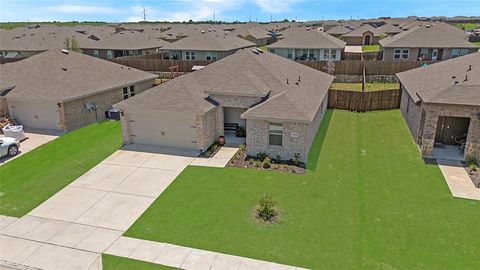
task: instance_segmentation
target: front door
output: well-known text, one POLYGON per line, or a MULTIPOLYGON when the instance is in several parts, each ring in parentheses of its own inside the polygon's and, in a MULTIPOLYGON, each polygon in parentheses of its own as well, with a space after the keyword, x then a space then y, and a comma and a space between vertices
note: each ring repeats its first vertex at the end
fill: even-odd
POLYGON ((436 61, 438 57, 438 49, 433 49, 432 52, 432 61, 436 61))
POLYGON ((453 117, 439 116, 438 120, 436 133, 435 138, 435 143, 438 143, 450 145, 458 145, 461 140, 466 140, 468 132, 470 122, 470 118, 460 117, 453 117))
POLYGON ((365 36, 364 45, 370 45, 371 41, 371 36, 369 35, 367 35, 365 36))

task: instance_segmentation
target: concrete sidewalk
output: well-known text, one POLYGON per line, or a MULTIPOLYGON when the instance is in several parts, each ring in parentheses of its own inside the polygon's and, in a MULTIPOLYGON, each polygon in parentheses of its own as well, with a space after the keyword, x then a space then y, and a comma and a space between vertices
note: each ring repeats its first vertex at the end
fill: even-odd
POLYGON ((476 200, 480 200, 480 189, 475 187, 461 163, 458 161, 447 160, 437 159, 437 163, 439 167, 443 174, 447 184, 453 196, 453 197, 469 199, 476 200))

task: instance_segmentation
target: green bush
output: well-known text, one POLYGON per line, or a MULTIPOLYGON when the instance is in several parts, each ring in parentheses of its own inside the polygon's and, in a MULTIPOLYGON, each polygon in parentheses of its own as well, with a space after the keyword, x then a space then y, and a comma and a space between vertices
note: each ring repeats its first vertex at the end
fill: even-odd
POLYGON ((269 163, 271 163, 271 159, 268 157, 266 157, 263 161, 263 167, 264 169, 268 169, 271 168, 271 164, 269 163))
POLYGON ((241 151, 245 151, 246 149, 246 145, 244 144, 240 144, 239 147, 240 152, 241 151))
POLYGON ((250 159, 252 158, 248 159, 249 164, 252 165, 254 164, 254 159, 250 159))
POLYGON ((257 155, 257 156, 260 160, 262 163, 266 157, 268 157, 267 153, 265 152, 259 152, 257 155))
POLYGON ((469 162, 469 167, 471 171, 477 171, 478 167, 477 162, 474 160, 473 160, 469 162))
POLYGON ((260 162, 257 160, 254 161, 254 166, 258 168, 259 166, 260 168, 260 162))
POLYGON ((235 131, 236 137, 246 137, 246 132, 244 128, 242 127, 237 127, 235 131))
POLYGON ((274 220, 274 219, 277 215, 276 204, 272 199, 271 196, 265 194, 259 201, 259 206, 256 211, 257 211, 257 217, 266 222, 270 222, 274 220))
POLYGON ((300 162, 300 155, 299 153, 295 153, 294 158, 293 157, 292 161, 296 167, 297 166, 298 166, 300 162))

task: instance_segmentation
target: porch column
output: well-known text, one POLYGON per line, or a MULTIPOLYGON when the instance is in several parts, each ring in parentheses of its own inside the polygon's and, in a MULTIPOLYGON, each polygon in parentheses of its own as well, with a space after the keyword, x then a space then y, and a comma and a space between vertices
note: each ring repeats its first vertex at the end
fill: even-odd
POLYGON ((222 106, 218 106, 215 113, 215 124, 216 136, 218 139, 218 136, 224 136, 224 107, 222 106))

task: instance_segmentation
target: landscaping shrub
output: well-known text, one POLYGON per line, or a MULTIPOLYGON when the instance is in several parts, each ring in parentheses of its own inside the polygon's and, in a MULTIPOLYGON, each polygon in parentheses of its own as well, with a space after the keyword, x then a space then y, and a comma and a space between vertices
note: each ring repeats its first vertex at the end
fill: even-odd
POLYGON ((260 161, 256 160, 254 162, 254 166, 258 168, 259 166, 260 168, 260 161))
POLYGON ((260 160, 262 163, 266 157, 268 157, 267 153, 265 152, 259 152, 257 155, 257 156, 260 160))
POLYGON ((244 128, 242 127, 237 127, 235 131, 236 137, 246 137, 246 132, 244 128))
POLYGON ((270 162, 271 164, 271 159, 268 157, 266 157, 263 161, 263 168, 266 169, 270 169, 271 165, 270 162))
POLYGON ((270 222, 274 221, 278 213, 276 208, 276 204, 269 195, 265 194, 259 201, 259 205, 257 209, 256 210, 257 218, 258 218, 265 222, 270 222))
POLYGON ((240 152, 241 151, 245 151, 246 149, 246 145, 244 144, 240 144, 239 147, 240 152))
POLYGON ((469 160, 469 167, 471 171, 475 171, 476 172, 478 168, 477 162, 475 160, 471 160, 470 162, 469 160))
POLYGON ((294 158, 293 157, 292 161, 296 167, 297 166, 298 166, 300 162, 300 155, 299 153, 295 153, 294 158))

